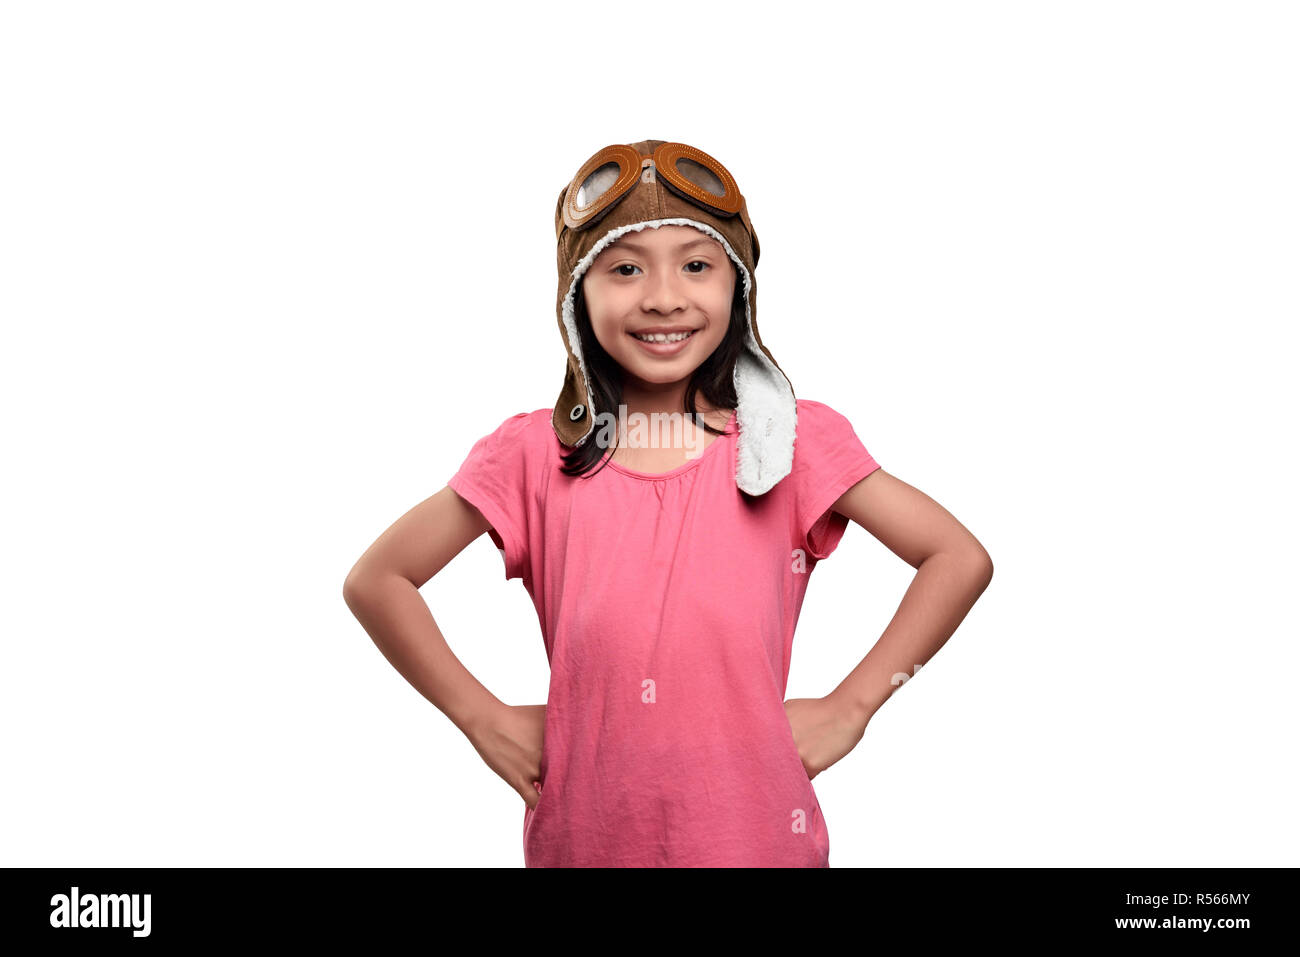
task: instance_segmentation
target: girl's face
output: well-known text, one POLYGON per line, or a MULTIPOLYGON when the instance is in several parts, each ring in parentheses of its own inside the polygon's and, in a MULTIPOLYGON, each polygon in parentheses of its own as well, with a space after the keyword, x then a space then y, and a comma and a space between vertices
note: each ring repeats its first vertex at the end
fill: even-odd
POLYGON ((678 383, 688 378, 720 345, 728 330, 737 274, 722 245, 694 227, 674 225, 629 232, 602 251, 583 277, 583 291, 593 331, 600 344, 625 371, 632 384, 654 387, 678 383), (637 334, 670 333, 669 340, 679 339, 681 331, 691 333, 683 341, 645 342, 637 334))

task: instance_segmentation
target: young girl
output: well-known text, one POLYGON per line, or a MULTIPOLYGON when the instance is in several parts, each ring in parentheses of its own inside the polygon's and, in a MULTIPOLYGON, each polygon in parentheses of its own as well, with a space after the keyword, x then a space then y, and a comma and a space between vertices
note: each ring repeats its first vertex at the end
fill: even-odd
POLYGON ((523 847, 526 866, 829 866, 829 836, 811 779, 852 751, 897 680, 930 658, 952 633, 992 578, 991 559, 971 534, 937 503, 880 469, 844 417, 825 404, 799 398, 757 334, 755 275, 760 247, 743 197, 725 166, 685 144, 651 140, 599 150, 561 192, 556 210, 559 328, 569 356, 557 404, 510 417, 477 442, 445 488, 401 518, 361 557, 344 586, 346 602, 393 665, 467 735, 485 762, 524 799, 523 847), (449 650, 417 589, 485 530, 502 553, 506 578, 520 578, 537 608, 552 676, 546 706, 506 706, 477 682, 449 650), (866 658, 826 698, 784 700, 796 623, 812 570, 835 549, 851 518, 919 571, 890 624, 866 658))

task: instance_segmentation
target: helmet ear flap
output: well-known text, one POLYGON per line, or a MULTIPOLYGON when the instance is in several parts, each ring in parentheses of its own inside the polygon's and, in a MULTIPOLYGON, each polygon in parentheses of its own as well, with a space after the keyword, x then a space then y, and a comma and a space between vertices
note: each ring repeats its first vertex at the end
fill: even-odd
POLYGON ((749 216, 746 205, 742 205, 740 212, 740 216, 748 231, 751 243, 753 256, 753 263, 756 268, 760 255, 760 247, 757 235, 749 216))

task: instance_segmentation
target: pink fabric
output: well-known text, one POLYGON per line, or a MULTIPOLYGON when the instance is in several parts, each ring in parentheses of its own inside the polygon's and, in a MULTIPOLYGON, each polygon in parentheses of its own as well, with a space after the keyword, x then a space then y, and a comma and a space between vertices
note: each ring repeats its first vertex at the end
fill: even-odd
POLYGON ((526 866, 829 866, 829 835, 812 784, 803 768, 783 706, 796 624, 812 568, 836 549, 849 520, 828 509, 847 489, 879 467, 843 416, 819 401, 798 400, 794 471, 763 496, 749 497, 735 485, 736 419, 698 456, 666 474, 645 474, 612 463, 579 479, 558 471, 562 448, 550 424, 551 408, 513 415, 476 443, 449 485, 489 520, 509 578, 521 578, 537 609, 551 673, 537 807, 524 810, 523 843, 526 866))

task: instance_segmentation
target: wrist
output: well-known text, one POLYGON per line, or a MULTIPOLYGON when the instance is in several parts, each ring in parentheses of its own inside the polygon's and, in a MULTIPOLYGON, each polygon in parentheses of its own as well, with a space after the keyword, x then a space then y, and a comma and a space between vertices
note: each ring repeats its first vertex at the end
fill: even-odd
POLYGON ((841 686, 832 691, 826 698, 844 721, 856 727, 865 728, 876 709, 869 701, 853 694, 850 690, 841 686))
POLYGON ((464 735, 472 741, 480 740, 483 730, 495 724, 500 711, 508 706, 492 695, 474 702, 453 716, 449 716, 464 735))

